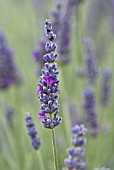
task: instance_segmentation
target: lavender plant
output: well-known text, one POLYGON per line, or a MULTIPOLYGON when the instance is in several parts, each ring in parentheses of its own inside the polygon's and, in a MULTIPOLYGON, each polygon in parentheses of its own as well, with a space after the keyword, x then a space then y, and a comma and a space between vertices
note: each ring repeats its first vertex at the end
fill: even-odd
POLYGON ((57 69, 57 64, 53 62, 56 60, 56 59, 58 55, 55 53, 54 52, 56 48, 56 44, 52 41, 54 40, 56 36, 52 31, 52 27, 50 21, 46 20, 45 24, 46 32, 46 36, 50 42, 47 42, 45 47, 48 53, 49 54, 44 55, 44 57, 43 57, 46 63, 45 62, 45 67, 46 68, 42 69, 42 74, 40 77, 40 84, 38 84, 39 88, 36 93, 40 95, 39 99, 42 104, 41 107, 41 113, 39 113, 39 118, 44 119, 42 122, 43 126, 46 128, 52 129, 53 127, 58 126, 61 122, 61 117, 58 116, 59 110, 59 105, 57 100, 59 96, 59 95, 55 94, 59 91, 58 88, 59 83, 58 76, 59 73, 57 69), (52 116, 54 112, 54 116, 52 118, 52 116))
MULTIPOLYGON (((76 7, 82 2, 84 1, 82 0, 67 0, 66 3, 65 8, 63 13, 61 13, 61 17, 60 17, 59 18, 59 23, 60 27, 59 31, 60 29, 58 36, 59 34, 58 43, 58 51, 60 55, 59 61, 60 63, 66 65, 64 64, 68 64, 71 60, 71 38, 72 26, 72 22, 73 16, 75 13, 76 7)), ((59 17, 60 15, 59 13, 59 17)))
POLYGON ((86 143, 86 138, 85 140, 84 136, 87 132, 87 129, 83 126, 85 125, 75 125, 73 129, 72 127, 72 133, 73 133, 72 137, 72 141, 73 147, 68 149, 67 151, 69 155, 68 159, 65 159, 65 163, 67 167, 68 168, 63 169, 66 170, 85 170, 86 168, 86 164, 84 158, 84 154, 85 150, 84 147, 86 143))
POLYGON ((44 69, 42 69, 42 73, 40 77, 40 84, 38 84, 39 88, 37 91, 37 94, 40 94, 39 99, 41 103, 41 111, 39 114, 39 118, 42 119, 43 119, 42 124, 45 128, 52 129, 52 139, 54 151, 55 161, 55 168, 57 169, 58 166, 57 163, 56 149, 55 142, 54 132, 53 128, 57 126, 61 123, 61 120, 62 118, 58 116, 59 110, 59 105, 57 100, 59 96, 59 95, 55 94, 59 91, 58 88, 59 83, 58 76, 59 73, 57 69, 57 65, 58 64, 54 63, 58 56, 55 52, 57 46, 56 45, 53 41, 56 37, 57 36, 53 33, 52 28, 51 22, 48 20, 46 20, 45 25, 46 32, 46 36, 49 41, 48 43, 47 41, 45 48, 48 53, 45 55, 43 57, 46 63, 44 69))
POLYGON ((102 84, 101 99, 101 104, 104 106, 106 106, 109 102, 111 95, 111 70, 109 69, 104 69, 103 72, 103 79, 102 84))
POLYGON ((6 38, 4 33, 1 29, 0 32, 0 90, 6 89, 7 88, 14 84, 20 84, 22 79, 21 79, 18 68, 17 67, 14 61, 13 56, 13 52, 8 46, 6 38))
POLYGON ((31 140, 31 144, 33 148, 33 149, 38 150, 39 149, 41 145, 40 138, 38 138, 38 133, 35 128, 35 125, 33 121, 32 117, 30 113, 27 113, 26 116, 26 120, 27 124, 26 124, 28 131, 28 135, 30 136, 31 140))
POLYGON ((87 124, 92 128, 92 130, 90 134, 93 135, 97 135, 99 130, 97 119, 97 116, 95 108, 96 107, 96 103, 94 94, 94 90, 91 88, 86 88, 84 92, 84 103, 83 108, 86 115, 85 114, 87 124))
POLYGON ((94 84, 96 82, 97 74, 97 68, 98 70, 97 66, 97 62, 95 57, 93 53, 93 50, 91 42, 89 38, 84 38, 85 52, 86 62, 86 66, 85 70, 87 78, 88 78, 88 82, 91 84, 94 84))
POLYGON ((69 63, 71 59, 70 48, 71 50, 70 44, 71 46, 71 23, 73 11, 73 0, 72 2, 68 0, 67 1, 67 2, 64 14, 63 15, 61 18, 61 32, 60 30, 58 45, 59 43, 59 51, 58 49, 60 56, 60 63, 65 64, 69 63))

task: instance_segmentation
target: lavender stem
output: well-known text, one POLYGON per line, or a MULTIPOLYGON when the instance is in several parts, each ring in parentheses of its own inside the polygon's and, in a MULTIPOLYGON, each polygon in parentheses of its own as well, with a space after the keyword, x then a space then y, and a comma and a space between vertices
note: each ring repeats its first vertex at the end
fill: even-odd
MULTIPOLYGON (((58 164, 57 151, 56 146, 55 135, 54 128, 51 129, 52 145, 53 150, 54 162, 54 169, 57 170, 58 170, 58 164)), ((50 115, 51 117, 51 114, 50 115)))

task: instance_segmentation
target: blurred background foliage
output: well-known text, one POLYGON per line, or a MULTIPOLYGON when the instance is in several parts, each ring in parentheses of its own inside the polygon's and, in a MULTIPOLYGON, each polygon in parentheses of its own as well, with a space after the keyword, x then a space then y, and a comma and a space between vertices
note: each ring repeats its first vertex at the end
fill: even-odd
MULTIPOLYGON (((44 22, 46 18, 51 18, 50 12, 55 8, 55 1, 51 0, 0 0, 0 28, 4 31, 10 46, 14 51, 15 59, 21 71, 23 81, 20 86, 13 86, 0 92, 0 170, 41 170, 39 166, 40 164, 40 160, 37 152, 41 153, 44 163, 45 169, 53 169, 53 156, 52 151, 50 130, 45 129, 41 126, 41 122, 38 118, 38 112, 40 111, 40 107, 36 92, 39 78, 35 73, 36 64, 32 56, 32 51, 36 48, 38 40, 44 36, 44 22), (31 112, 35 122, 42 143, 39 151, 34 151, 31 146, 26 127, 25 116, 26 112, 31 112), (8 123, 6 112, 7 106, 14 110, 11 124, 8 123)), ((76 10, 76 12, 72 22, 72 43, 71 47, 72 51, 72 58, 70 64, 63 66, 59 65, 60 75, 60 95, 59 99, 60 107, 60 114, 63 118, 62 123, 59 127, 55 128, 59 163, 59 169, 65 166, 64 164, 64 160, 67 156, 66 148, 71 147, 71 137, 72 117, 70 107, 74 107, 73 116, 74 120, 78 121, 78 117, 81 117, 85 114, 82 108, 83 100, 83 93, 88 84, 85 79, 78 77, 76 71, 84 66, 84 51, 83 38, 88 36, 92 39, 94 47, 94 51, 98 61, 98 69, 99 73, 97 82, 94 86, 97 104, 98 121, 100 127, 100 131, 97 137, 87 136, 87 142, 85 150, 86 158, 88 169, 93 169, 96 167, 101 168, 99 167, 106 166, 113 170, 114 168, 114 134, 113 130, 114 120, 114 107, 113 103, 114 99, 113 91, 114 87, 114 79, 113 75, 114 67, 114 61, 113 57, 114 53, 114 9, 110 2, 112 0, 85 0, 76 10), (112 82, 111 86, 112 88, 110 104, 106 107, 101 107, 100 102, 102 79, 102 70, 107 67, 110 68, 112 72, 112 82)), ((63 2, 64 5, 65 0, 63 2)))

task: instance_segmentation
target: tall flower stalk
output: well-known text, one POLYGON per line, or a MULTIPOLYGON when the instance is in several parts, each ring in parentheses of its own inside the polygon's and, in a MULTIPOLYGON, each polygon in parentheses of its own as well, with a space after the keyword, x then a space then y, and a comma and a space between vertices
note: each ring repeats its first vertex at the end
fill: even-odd
POLYGON ((97 73, 97 68, 98 70, 97 65, 96 57, 94 56, 92 44, 90 39, 86 37, 85 39, 84 37, 85 52, 85 58, 86 66, 85 70, 87 78, 89 83, 92 84, 96 83, 97 73))
POLYGON ((0 32, 0 90, 2 90, 6 89, 15 84, 20 84, 22 81, 19 71, 16 64, 15 64, 13 51, 9 48, 9 46, 7 42, 7 40, 3 31, 1 29, 0 32))
POLYGON ((42 124, 45 128, 51 129, 52 133, 52 140, 54 156, 55 165, 55 169, 57 170, 58 168, 57 158, 56 145, 55 141, 54 130, 53 128, 57 126, 61 123, 61 120, 62 118, 58 116, 59 110, 59 105, 57 100, 59 96, 59 95, 55 93, 59 92, 58 87, 59 83, 58 76, 59 72, 57 69, 57 65, 58 64, 54 63, 58 56, 55 52, 57 46, 56 45, 53 41, 56 37, 52 30, 52 26, 49 20, 46 20, 45 22, 46 36, 49 42, 46 43, 45 48, 48 53, 45 55, 43 57, 45 61, 45 66, 43 70, 42 68, 40 79, 40 84, 38 84, 39 89, 37 90, 37 94, 39 94, 39 97, 38 97, 41 103, 41 111, 39 114, 39 118, 42 119, 43 119, 42 124))
POLYGON ((111 70, 110 69, 107 69, 103 70, 103 77, 102 86, 101 99, 101 103, 103 106, 107 106, 109 102, 111 95, 111 70))
POLYGON ((96 103, 94 91, 92 88, 86 88, 84 92, 84 105, 83 105, 86 116, 84 117, 86 117, 86 121, 89 126, 91 127, 92 131, 90 134, 96 136, 98 134, 99 130, 98 122, 97 118, 96 109, 96 103))

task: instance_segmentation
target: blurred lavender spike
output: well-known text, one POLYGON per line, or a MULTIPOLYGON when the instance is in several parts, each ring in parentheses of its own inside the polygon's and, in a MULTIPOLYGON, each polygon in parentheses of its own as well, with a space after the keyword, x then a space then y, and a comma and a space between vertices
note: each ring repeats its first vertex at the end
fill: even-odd
POLYGON ((80 3, 84 1, 85 0, 67 0, 64 12, 62 16, 61 17, 61 22, 60 26, 61 25, 60 29, 61 29, 60 31, 58 43, 59 47, 58 45, 58 49, 60 56, 60 60, 59 60, 61 64, 68 64, 71 60, 71 36, 72 24, 72 20, 74 13, 75 15, 76 6, 80 4, 80 3))
POLYGON ((94 37, 94 33, 96 33, 98 27, 101 19, 102 8, 101 3, 98 3, 101 1, 95 0, 97 1, 92 1, 90 4, 89 9, 87 21, 87 30, 89 35, 93 35, 94 37))
POLYGON ((49 42, 46 43, 45 48, 48 53, 45 55, 43 57, 46 63, 45 62, 45 67, 46 68, 42 69, 42 73, 40 77, 40 84, 38 84, 39 89, 37 90, 37 94, 41 95, 38 98, 40 99, 41 105, 41 113, 39 113, 39 118, 43 119, 42 123, 45 128, 47 128, 51 129, 60 124, 62 118, 58 116, 59 111, 59 107, 58 100, 59 95, 55 94, 59 91, 58 88, 59 83, 58 76, 59 72, 57 69, 57 65, 58 64, 54 63, 58 56, 57 52, 56 54, 55 51, 57 46, 56 45, 53 41, 56 37, 57 36, 53 33, 52 28, 51 22, 48 20, 45 21, 46 38, 47 38, 49 42))
POLYGON ((44 47, 46 43, 46 40, 44 39, 40 39, 38 43, 38 48, 32 52, 32 55, 38 65, 37 66, 37 71, 36 69, 37 75, 40 75, 41 69, 43 66, 43 65, 45 62, 42 56, 46 54, 46 51, 44 47))
POLYGON ((86 71, 85 69, 86 73, 86 75, 90 84, 94 84, 96 82, 97 74, 97 68, 98 70, 97 66, 97 62, 95 57, 93 53, 92 43, 91 43, 90 39, 86 37, 85 39, 84 37, 85 52, 86 67, 86 71))
POLYGON ((109 0, 111 1, 110 4, 110 11, 109 9, 110 13, 110 19, 109 17, 110 23, 109 24, 111 32, 114 33, 114 0, 109 0))
POLYGON ((103 72, 103 79, 102 83, 103 81, 102 85, 101 98, 101 103, 104 107, 105 106, 108 104, 111 97, 111 70, 109 69, 104 69, 103 72))
POLYGON ((65 158, 65 163, 67 167, 68 168, 63 169, 66 170, 86 170, 86 164, 84 160, 84 155, 85 151, 84 147, 86 143, 86 139, 84 137, 87 132, 87 129, 83 126, 85 125, 75 125, 73 129, 72 127, 72 141, 73 147, 68 149, 67 151, 69 155, 69 156, 66 160, 65 158))
POLYGON ((22 81, 21 77, 19 73, 19 71, 14 61, 13 56, 13 52, 9 47, 7 43, 7 40, 3 31, 1 29, 0 31, 0 90, 6 89, 7 88, 14 84, 20 84, 22 81))
POLYGON ((96 136, 98 133, 99 129, 97 120, 97 116, 95 108, 96 107, 96 103, 93 89, 91 88, 86 88, 84 92, 84 103, 83 108, 85 112, 86 121, 88 124, 92 129, 92 131, 90 131, 90 135, 92 135, 96 136))
POLYGON ((70 48, 71 50, 71 25, 73 12, 73 8, 72 4, 70 0, 67 0, 66 8, 65 9, 64 13, 61 18, 61 25, 60 29, 61 28, 58 41, 59 48, 58 49, 60 56, 60 63, 65 64, 69 63, 71 59, 70 48))
POLYGON ((60 26, 61 22, 60 23, 62 12, 61 14, 62 7, 62 3, 61 2, 57 2, 56 4, 56 8, 53 12, 52 10, 52 20, 53 30, 57 37, 58 37, 58 33, 59 35, 61 24, 60 26))
POLYGON ((39 137, 38 139, 38 133, 35 128, 35 125, 33 121, 32 117, 30 113, 26 113, 26 120, 27 124, 26 124, 28 131, 28 135, 30 136, 31 140, 31 144, 33 148, 33 149, 38 150, 39 149, 41 144, 40 139, 39 137))
POLYGON ((72 5, 78 5, 85 1, 86 0, 71 0, 69 1, 70 5, 74 6, 72 5))

